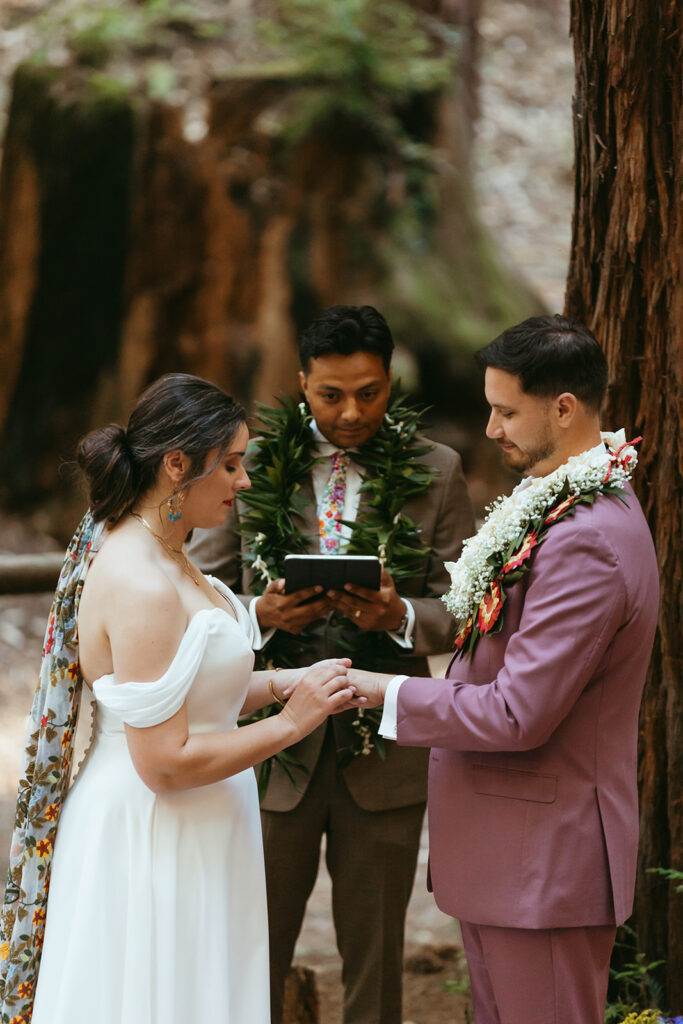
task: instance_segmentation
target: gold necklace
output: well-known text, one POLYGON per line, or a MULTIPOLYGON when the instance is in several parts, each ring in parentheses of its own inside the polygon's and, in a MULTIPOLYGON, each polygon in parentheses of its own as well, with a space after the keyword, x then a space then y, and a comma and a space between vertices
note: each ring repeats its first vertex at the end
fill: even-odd
POLYGON ((187 557, 181 549, 176 549, 162 537, 156 533, 152 527, 143 516, 137 513, 131 512, 131 516, 139 521, 151 534, 155 539, 179 566, 182 570, 193 582, 197 586, 201 586, 200 581, 195 574, 187 557), (183 561, 178 561, 179 557, 183 561))

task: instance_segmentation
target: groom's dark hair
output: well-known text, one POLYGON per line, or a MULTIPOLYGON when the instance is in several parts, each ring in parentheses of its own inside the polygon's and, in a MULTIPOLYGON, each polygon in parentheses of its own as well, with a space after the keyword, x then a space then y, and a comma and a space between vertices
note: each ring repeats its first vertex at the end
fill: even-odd
POLYGON ((382 314, 372 306, 335 305, 325 310, 304 332, 300 344, 300 360, 303 371, 307 373, 312 359, 331 354, 348 355, 361 351, 378 355, 382 360, 385 370, 389 370, 394 344, 392 334, 382 314))
POLYGON ((571 393, 588 407, 598 410, 607 391, 608 369, 604 353, 590 330, 581 324, 559 315, 530 318, 504 331, 490 343, 476 353, 475 357, 480 366, 498 369, 518 377, 522 391, 536 396, 552 398, 564 392, 571 393))

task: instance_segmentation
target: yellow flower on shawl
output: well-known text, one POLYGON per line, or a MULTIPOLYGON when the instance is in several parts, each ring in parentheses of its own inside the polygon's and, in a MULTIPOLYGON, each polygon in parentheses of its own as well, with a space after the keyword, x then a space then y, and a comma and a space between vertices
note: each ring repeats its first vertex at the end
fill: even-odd
POLYGON ((8 959, 10 951, 10 947, 8 942, 3 942, 0 946, 0 959, 4 961, 8 959))
POLYGON ((41 858, 47 857, 50 852, 52 843, 48 840, 40 840, 36 845, 36 851, 41 858))

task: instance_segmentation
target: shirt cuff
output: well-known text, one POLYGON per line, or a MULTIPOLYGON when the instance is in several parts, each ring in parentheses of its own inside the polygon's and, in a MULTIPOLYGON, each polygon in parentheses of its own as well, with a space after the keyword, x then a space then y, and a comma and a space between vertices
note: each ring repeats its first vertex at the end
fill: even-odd
POLYGON ((379 734, 385 738, 395 740, 397 739, 397 704, 398 694, 401 684, 409 677, 405 675, 397 675, 390 680, 385 693, 382 718, 378 730, 379 734))
POLYGON ((250 603, 248 611, 253 630, 253 636, 252 647, 254 651, 259 651, 263 649, 275 632, 275 628, 269 629, 264 636, 262 634, 256 611, 256 605, 259 599, 260 595, 253 598, 250 603))
POLYGON ((406 622, 404 627, 397 631, 387 631, 389 637, 398 645, 404 649, 412 650, 414 645, 412 638, 416 619, 414 607, 407 599, 401 598, 406 610, 406 622))

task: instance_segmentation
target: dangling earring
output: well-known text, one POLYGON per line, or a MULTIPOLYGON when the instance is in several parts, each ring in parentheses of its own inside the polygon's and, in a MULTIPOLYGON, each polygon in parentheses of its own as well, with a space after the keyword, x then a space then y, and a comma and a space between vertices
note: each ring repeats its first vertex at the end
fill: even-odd
POLYGON ((167 517, 170 522, 178 522, 182 517, 182 508, 184 500, 184 492, 181 491, 170 496, 167 500, 168 510, 167 517))

